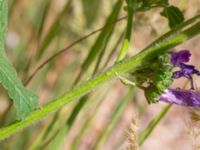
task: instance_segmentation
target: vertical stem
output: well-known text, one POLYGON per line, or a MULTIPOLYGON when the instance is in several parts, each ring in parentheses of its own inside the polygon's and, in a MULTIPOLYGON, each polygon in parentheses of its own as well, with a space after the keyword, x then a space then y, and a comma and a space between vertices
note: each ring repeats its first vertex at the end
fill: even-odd
POLYGON ((139 145, 142 145, 143 143, 149 136, 160 121, 165 115, 171 107, 172 105, 173 104, 169 104, 163 108, 156 118, 152 120, 148 127, 145 129, 139 137, 139 145))

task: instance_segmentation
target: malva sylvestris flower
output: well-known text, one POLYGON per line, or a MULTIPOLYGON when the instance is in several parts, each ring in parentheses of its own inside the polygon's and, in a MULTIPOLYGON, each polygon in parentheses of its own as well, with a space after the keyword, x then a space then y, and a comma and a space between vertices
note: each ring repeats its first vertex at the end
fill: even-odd
POLYGON ((194 88, 192 75, 195 74, 199 76, 200 74, 200 72, 192 65, 184 64, 188 62, 189 62, 191 54, 190 54, 189 50, 181 50, 183 51, 175 52, 171 52, 171 63, 174 67, 178 67, 180 70, 173 72, 173 76, 172 77, 173 79, 177 79, 183 77, 185 77, 189 79, 191 83, 191 89, 187 90, 176 88, 178 89, 175 89, 169 88, 165 90, 163 94, 162 93, 160 97, 160 101, 161 101, 169 103, 181 105, 195 107, 199 107, 200 105, 200 92, 196 91, 194 91, 194 88))

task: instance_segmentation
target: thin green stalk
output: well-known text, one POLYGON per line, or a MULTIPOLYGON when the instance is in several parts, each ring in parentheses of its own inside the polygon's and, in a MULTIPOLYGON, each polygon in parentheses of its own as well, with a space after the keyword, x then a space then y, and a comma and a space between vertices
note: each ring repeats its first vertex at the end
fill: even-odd
MULTIPOLYGON (((139 144, 142 145, 152 132, 154 129, 165 115, 166 115, 170 108, 171 108, 172 104, 168 104, 170 105, 165 106, 154 120, 150 122, 148 126, 141 134, 139 138, 139 144)), ((184 90, 189 82, 188 81, 186 82, 185 83, 183 87, 184 90)))
POLYGON ((114 111, 113 112, 110 120, 107 127, 106 128, 102 133, 99 138, 98 137, 96 144, 95 142, 94 148, 91 149, 96 150, 97 150, 101 147, 108 137, 112 130, 118 122, 122 115, 127 105, 130 101, 134 94, 135 88, 136 87, 131 87, 133 88, 130 88, 128 93, 127 94, 123 99, 119 101, 114 111))
POLYGON ((54 112, 59 109, 64 105, 88 93, 98 86, 116 77, 116 73, 120 74, 136 69, 143 62, 157 56, 158 55, 180 44, 185 41, 190 39, 200 33, 200 17, 195 19, 198 22, 192 25, 189 25, 189 27, 181 32, 176 33, 176 32, 171 33, 170 35, 165 38, 165 40, 160 41, 160 40, 151 46, 134 56, 115 65, 104 72, 103 72, 99 74, 87 81, 75 87, 68 92, 68 93, 61 97, 54 100, 42 107, 34 111, 27 117, 23 120, 12 124, 6 127, 0 129, 0 140, 2 140, 17 132, 19 130, 24 128, 41 119, 51 113, 54 112))
MULTIPOLYGON (((102 145, 105 141, 116 124, 119 120, 125 108, 134 92, 134 88, 131 88, 127 95, 124 99, 120 101, 116 107, 116 108, 113 113, 110 121, 107 128, 104 131, 100 136, 96 143, 95 144, 93 149, 96 150, 98 150, 102 145)), ((121 49, 116 60, 116 63, 124 59, 128 51, 130 41, 132 32, 132 25, 133 11, 130 6, 133 2, 133 0, 129 0, 127 1, 128 7, 128 13, 127 24, 125 38, 123 42, 122 48, 121 49)))
MULTIPOLYGON (((38 26, 37 27, 37 31, 32 31, 32 36, 28 37, 31 39, 29 40, 28 40, 26 48, 23 49, 29 49, 31 48, 27 46, 32 44, 29 44, 34 42, 34 45, 36 45, 34 49, 39 49, 39 47, 41 40, 44 28, 44 27, 47 17, 52 1, 53 0, 48 0, 50 1, 45 1, 43 2, 41 7, 39 9, 38 7, 38 12, 40 12, 41 17, 39 18, 37 17, 38 26)), ((35 58, 33 57, 35 56, 30 56, 32 57, 27 58, 27 62, 25 67, 24 70, 22 81, 24 82, 28 76, 28 73, 30 69, 35 58)), ((16 62, 22 62, 19 60, 23 59, 21 57, 21 53, 25 53, 24 52, 25 51, 20 52, 16 62)), ((19 64, 20 68, 22 65, 23 64, 19 64)))
POLYGON ((157 125, 160 121, 165 115, 171 107, 172 105, 173 104, 168 104, 168 105, 164 107, 157 117, 151 121, 151 122, 148 126, 142 133, 139 137, 139 145, 141 146, 143 143, 152 132, 153 130, 157 125))
POLYGON ((66 13, 69 9, 71 5, 72 1, 73 0, 68 0, 65 5, 61 12, 60 12, 51 26, 48 33, 47 34, 44 39, 41 45, 37 55, 37 59, 41 58, 47 48, 55 37, 57 33, 57 31, 60 25, 60 23, 62 19, 65 15, 66 13))
MULTIPOLYGON (((100 53, 105 47, 105 45, 107 45, 110 39, 110 36, 114 29, 115 25, 114 23, 113 25, 109 26, 106 28, 101 32, 96 40, 95 44, 91 47, 90 51, 81 67, 81 69, 77 77, 77 80, 79 80, 80 76, 86 71, 88 70, 88 67, 100 53)), ((106 21, 105 26, 106 26, 115 20, 116 20, 120 12, 123 2, 122 0, 118 0, 115 5, 112 12, 111 13, 106 21)))
POLYGON ((125 38, 123 42, 123 44, 119 54, 117 58, 116 62, 118 62, 125 58, 126 55, 128 50, 131 37, 132 30, 132 26, 133 14, 134 12, 132 8, 131 9, 131 5, 132 5, 134 0, 127 0, 128 15, 127 24, 125 38))
POLYGON ((118 48, 120 43, 122 42, 124 34, 124 32, 122 33, 121 34, 116 42, 116 43, 114 47, 111 51, 107 58, 106 62, 103 64, 101 69, 99 70, 104 70, 110 61, 111 59, 114 55, 118 48))

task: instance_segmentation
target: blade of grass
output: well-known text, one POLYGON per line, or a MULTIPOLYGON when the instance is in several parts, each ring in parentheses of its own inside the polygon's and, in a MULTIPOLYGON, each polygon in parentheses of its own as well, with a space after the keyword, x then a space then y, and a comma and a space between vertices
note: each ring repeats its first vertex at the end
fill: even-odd
POLYGON ((77 150, 83 136, 87 130, 90 126, 92 122, 94 116, 96 115, 97 111, 96 111, 103 101, 103 100, 97 103, 99 104, 96 106, 95 105, 95 109, 90 111, 93 112, 89 114, 89 117, 87 114, 87 118, 83 121, 85 121, 83 124, 79 133, 78 136, 76 136, 71 145, 70 149, 73 150, 77 150))
POLYGON ((65 52, 67 52, 71 48, 77 44, 85 40, 95 34, 107 27, 119 22, 127 18, 125 15, 124 17, 122 17, 105 26, 101 27, 86 35, 77 40, 76 40, 70 44, 66 47, 56 53, 47 59, 37 67, 24 83, 25 85, 29 85, 28 84, 39 71, 43 68, 50 62, 65 52))
POLYGON ((104 63, 102 68, 99 70, 102 70, 103 71, 106 67, 113 56, 117 49, 119 45, 123 39, 124 33, 122 33, 119 37, 114 47, 111 51, 107 58, 106 62, 104 63))
MULTIPOLYGON (((39 47, 41 40, 45 24, 50 7, 53 1, 54 0, 47 0, 49 1, 44 1, 42 4, 42 6, 38 8, 38 10, 40 13, 41 17, 40 18, 36 17, 37 19, 37 25, 38 23, 37 31, 33 31, 33 36, 30 36, 31 39, 35 39, 33 41, 35 45, 36 45, 36 49, 39 49, 39 47)), ((25 81, 28 75, 28 73, 31 67, 32 63, 35 58, 34 57, 35 54, 32 55, 32 56, 28 58, 25 69, 24 70, 24 74, 23 81, 25 81)), ((20 62, 21 57, 21 53, 24 53, 22 52, 18 54, 20 55, 19 56, 17 62, 20 62)), ((29 45, 30 45, 31 42, 28 42, 27 45, 29 45)), ((24 49, 29 49, 29 47, 27 46, 28 47, 24 49)), ((28 41, 32 41, 33 40, 30 40, 28 41)), ((22 65, 20 64, 19 64, 20 66, 22 65)))
POLYGON ((97 150, 101 148, 101 147, 109 136, 113 129, 119 121, 126 107, 132 98, 135 92, 133 91, 135 91, 135 87, 131 87, 129 90, 129 91, 126 96, 119 101, 115 109, 112 114, 111 118, 107 126, 103 132, 102 133, 97 140, 97 141, 92 149, 95 150, 97 150))
POLYGON ((186 28, 184 25, 184 30, 181 32, 173 32, 166 37, 165 40, 159 41, 161 40, 157 40, 158 42, 152 46, 148 48, 143 50, 143 51, 136 55, 115 65, 104 72, 101 73, 97 75, 91 79, 75 87, 62 97, 58 98, 42 107, 41 108, 36 110, 23 120, 12 124, 6 127, 0 129, 0 140, 2 140, 8 137, 13 134, 19 130, 24 128, 28 126, 46 116, 52 112, 53 112, 59 109, 64 105, 88 93, 95 88, 100 85, 116 77, 116 72, 119 74, 123 73, 128 72, 137 68, 140 64, 146 60, 153 59, 151 58, 155 57, 161 53, 170 49, 180 44, 185 41, 190 39, 200 33, 200 18, 196 18, 196 22, 195 23, 190 25, 186 28))
POLYGON ((43 140, 48 138, 47 136, 50 131, 53 131, 51 130, 55 127, 54 126, 58 119, 59 113, 61 111, 57 112, 56 112, 55 116, 53 118, 48 127, 44 129, 42 133, 38 135, 34 142, 31 144, 30 144, 31 146, 27 149, 32 150, 40 150, 42 146, 43 141, 44 142, 43 140))
MULTIPOLYGON (((75 120, 81 109, 84 105, 88 96, 81 98, 81 101, 78 103, 77 104, 72 112, 72 113, 69 119, 66 121, 65 126, 61 127, 63 128, 57 132, 55 136, 54 134, 53 137, 44 144, 46 146, 51 141, 51 145, 50 148, 53 149, 59 149, 60 145, 61 145, 62 141, 67 134, 72 125, 75 120), (84 101, 84 103, 81 102, 84 101), (54 140, 52 141, 50 140, 54 140)), ((119 0, 116 4, 115 8, 106 22, 107 22, 105 26, 108 26, 109 23, 115 21, 118 16, 121 6, 122 2, 123 1, 119 0)), ((107 28, 105 28, 103 29, 100 35, 101 38, 106 39, 106 41, 108 41, 109 40, 112 33, 113 29, 115 25, 114 23, 109 29, 110 30, 109 33, 107 28), (106 31, 108 32, 105 32, 106 31)), ((101 45, 98 43, 102 41, 98 40, 96 41, 94 45, 95 48, 99 48, 99 52, 101 48, 97 45, 101 45)), ((109 42, 103 42, 105 43, 100 43, 103 44, 104 48, 104 50, 108 43, 109 42)), ((91 62, 95 60, 93 58, 90 62, 90 64, 87 64, 87 68, 93 63, 91 62)), ((79 76, 75 81, 74 85, 80 80, 79 76)), ((93 53, 94 49, 93 50, 92 48, 89 54, 93 53)), ((88 60, 86 59, 84 63, 83 64, 88 60)), ((96 50, 98 51, 98 49, 95 49, 96 50)), ((97 71, 96 69, 94 72, 94 74, 96 70, 97 71)))
POLYGON ((125 38, 123 42, 123 44, 119 54, 116 60, 116 62, 118 62, 125 58, 126 55, 129 47, 130 39, 131 41, 132 26, 133 12, 134 14, 132 7, 131 9, 131 5, 135 5, 134 2, 134 0, 127 0, 128 15, 127 24, 125 38))
MULTIPOLYGON (((109 40, 111 36, 114 29, 115 24, 108 28, 104 28, 101 32, 93 47, 90 51, 88 55, 88 57, 84 62, 82 66, 84 66, 84 68, 89 68, 95 59, 96 58, 91 56, 98 55, 94 53, 97 53, 102 52, 99 58, 101 58, 97 61, 101 62, 101 60, 106 48, 109 40), (101 41, 100 39, 101 37, 101 41), (103 41, 105 42, 102 42, 103 41)), ((51 144, 50 149, 56 150, 54 149, 59 149, 63 141, 65 136, 68 134, 69 130, 72 126, 76 118, 87 100, 89 95, 85 95, 87 96, 82 97, 73 110, 69 118, 66 122, 64 127, 58 132, 57 136, 54 136, 53 141, 51 141, 51 144), (83 102, 84 100, 84 104, 83 102)), ((117 19, 118 16, 121 8, 122 2, 121 0, 118 0, 111 14, 106 22, 106 25, 110 23, 117 19)), ((75 86, 80 79, 79 75, 76 79, 74 84, 75 86)), ((95 74, 97 70, 95 69, 93 73, 94 74, 95 74)), ((84 72, 83 71, 80 75, 81 76, 82 76, 84 72)), ((98 65, 100 63, 97 63, 97 67, 98 65)), ((82 67, 81 68, 82 70, 82 67)))
POLYGON ((153 130, 158 124, 161 120, 166 114, 170 108, 171 108, 172 104, 168 104, 168 105, 164 107, 158 115, 158 116, 155 117, 155 119, 153 119, 146 129, 143 131, 139 137, 139 145, 141 146, 147 138, 152 132, 153 130))
MULTIPOLYGON (((105 44, 103 48, 102 46, 102 49, 97 59, 97 64, 96 62, 95 68, 93 74, 94 76, 96 74, 99 69, 100 65, 102 62, 103 57, 105 53, 106 48, 108 45, 109 44, 105 44)), ((108 36, 110 39, 110 37, 112 34, 111 32, 108 36)))
POLYGON ((49 150, 58 150, 60 149, 65 137, 68 133, 72 126, 80 111, 83 107, 87 101, 89 95, 86 95, 82 97, 79 102, 74 108, 72 111, 70 116, 66 122, 64 126, 62 126, 62 127, 58 132, 57 131, 55 136, 52 136, 53 139, 49 140, 48 143, 46 143, 42 144, 46 147, 48 144, 49 143, 50 143, 49 150))
POLYGON ((39 24, 38 31, 37 35, 39 39, 38 38, 38 42, 40 42, 40 37, 41 39, 44 29, 44 27, 47 17, 50 7, 53 1, 51 0, 49 0, 44 3, 42 16, 39 24))
POLYGON ((61 12, 60 12, 51 26, 48 33, 47 34, 42 42, 42 43, 38 52, 36 59, 40 59, 44 53, 48 46, 52 41, 55 37, 57 33, 57 31, 60 25, 60 23, 63 18, 68 11, 71 6, 72 0, 68 0, 65 5, 61 12))
MULTIPOLYGON (((134 88, 131 88, 127 95, 124 99, 120 101, 113 112, 111 119, 107 127, 97 140, 93 148, 95 150, 99 149, 101 147, 108 137, 112 130, 119 120, 125 108, 128 103, 134 92, 134 88)), ((126 31, 125 38, 123 42, 122 48, 121 49, 116 60, 116 62, 118 62, 122 60, 126 55, 128 50, 129 44, 131 37, 132 29, 132 25, 133 11, 130 6, 133 2, 133 0, 128 0, 127 3, 129 9, 128 10, 128 15, 126 31)))
MULTIPOLYGON (((116 20, 118 16, 122 6, 123 2, 122 0, 118 0, 115 5, 113 9, 113 10, 110 15, 106 21, 105 26, 108 26, 109 27, 105 28, 104 28, 96 40, 96 41, 90 50, 90 51, 84 62, 81 67, 81 69, 78 75, 77 80, 78 81, 80 77, 88 68, 88 67, 99 54, 108 43, 110 39, 110 36, 114 29, 115 24, 109 26, 108 25, 112 22, 116 20)), ((75 83, 77 83, 76 81, 75 83)))

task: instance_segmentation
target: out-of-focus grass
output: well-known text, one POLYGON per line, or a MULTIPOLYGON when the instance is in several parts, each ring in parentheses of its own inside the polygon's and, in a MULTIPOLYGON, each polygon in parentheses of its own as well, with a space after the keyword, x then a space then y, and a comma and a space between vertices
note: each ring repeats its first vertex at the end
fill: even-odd
MULTIPOLYGON (((122 8, 119 12, 122 1, 119 0, 119 6, 114 9, 117 0, 112 0, 108 1, 88 0, 75 1, 69 0, 64 1, 48 0, 39 1, 39 0, 32 1, 20 0, 9 0, 9 25, 7 45, 7 52, 15 66, 22 80, 25 81, 39 64, 75 40, 104 25, 104 22, 110 23, 120 17, 127 14, 122 8), (113 12, 109 19, 108 17, 111 12, 113 12)), ((128 90, 123 88, 117 97, 112 96, 113 92, 109 92, 110 95, 105 96, 108 89, 115 88, 116 84, 110 83, 109 88, 101 87, 97 90, 81 100, 77 104, 73 103, 70 104, 58 113, 49 117, 4 141, 0 145, 0 149, 5 150, 25 150, 29 149, 33 150, 48 149, 73 149, 90 149, 94 146, 98 149, 103 148, 105 141, 109 138, 109 134, 116 131, 114 127, 118 124, 120 117, 125 110, 127 104, 134 102, 129 102, 131 93, 127 95, 120 94, 128 90), (97 128, 96 122, 93 122, 99 111, 104 112, 109 112, 110 118, 102 113, 101 122, 106 126, 102 127, 100 122, 100 128, 97 128), (115 102, 106 101, 105 97, 115 98, 115 102), (85 135, 95 136, 94 141, 85 135), (117 101, 124 96, 127 101, 117 101)), ((36 91, 39 95, 41 100, 40 105, 47 103, 51 99, 59 96, 83 79, 87 79, 92 74, 94 74, 100 70, 104 69, 103 65, 107 66, 116 59, 116 55, 121 45, 120 36, 124 33, 126 22, 122 20, 114 29, 114 24, 106 28, 98 35, 94 35, 88 39, 77 44, 66 53, 64 53, 49 63, 39 72, 36 75, 30 83, 29 87, 36 91)), ((162 31, 156 32, 156 23, 151 23, 147 30, 142 32, 150 31, 148 39, 157 37, 162 31)), ((140 24, 133 22, 137 29, 146 24, 151 16, 140 17, 145 14, 140 14, 136 17, 140 18, 140 24)), ((10 110, 6 120, 6 124, 12 122, 12 116, 14 116, 14 110, 10 110)), ((116 139, 113 139, 111 145, 114 147, 119 144, 116 139)), ((131 122, 131 118, 127 118, 127 125, 131 122)), ((160 24, 166 25, 161 19, 160 24)), ((121 139, 126 140, 122 134, 121 139)), ((132 50, 130 53, 137 53, 132 50)), ((120 130, 126 131, 129 128, 120 130)), ((3 100, 7 104, 7 100, 3 100)), ((138 39, 133 40, 138 42, 138 39)), ((133 48, 136 50, 137 46, 133 48)), ((131 48, 134 46, 130 45, 131 48)))

